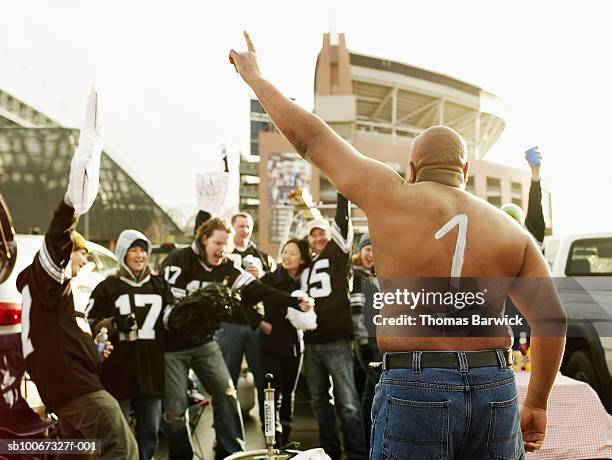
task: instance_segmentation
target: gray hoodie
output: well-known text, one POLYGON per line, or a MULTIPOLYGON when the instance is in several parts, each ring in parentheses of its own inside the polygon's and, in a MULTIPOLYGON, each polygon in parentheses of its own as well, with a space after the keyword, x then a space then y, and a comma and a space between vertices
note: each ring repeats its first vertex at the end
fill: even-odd
POLYGON ((146 241, 148 248, 148 254, 150 258, 152 248, 151 243, 145 235, 136 230, 130 229, 123 230, 118 238, 116 243, 115 254, 118 260, 121 265, 119 275, 125 277, 127 277, 133 281, 140 282, 145 282, 145 279, 150 273, 148 265, 138 277, 133 274, 126 264, 125 260, 128 250, 134 242, 140 239, 146 241))

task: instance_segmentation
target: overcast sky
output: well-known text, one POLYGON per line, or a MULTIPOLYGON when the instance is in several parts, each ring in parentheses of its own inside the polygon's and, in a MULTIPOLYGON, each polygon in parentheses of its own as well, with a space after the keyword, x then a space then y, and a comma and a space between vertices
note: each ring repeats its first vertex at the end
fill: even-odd
POLYGON ((265 75, 305 108, 312 110, 314 66, 324 33, 333 28, 346 34, 347 46, 354 51, 395 60, 450 75, 489 90, 502 98, 508 127, 486 159, 525 168, 522 151, 536 143, 542 146, 544 157, 543 174, 552 192, 555 232, 612 230, 612 214, 609 202, 612 192, 612 170, 609 109, 612 105, 610 50, 612 35, 608 2, 446 1, 408 2, 386 1, 256 1, 208 2, 196 1, 52 1, 0 0, 0 87, 67 126, 78 128, 88 89, 94 82, 102 96, 107 152, 165 208, 195 208, 195 174, 220 168, 220 145, 226 143, 236 164, 239 151, 249 152, 249 90, 226 60, 229 48, 243 49, 241 30, 247 29, 253 38, 265 75))

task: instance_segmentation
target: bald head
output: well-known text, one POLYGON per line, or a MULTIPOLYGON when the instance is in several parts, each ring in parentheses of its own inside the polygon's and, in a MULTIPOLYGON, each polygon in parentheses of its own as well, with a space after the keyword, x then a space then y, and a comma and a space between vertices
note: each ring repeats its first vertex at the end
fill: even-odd
POLYGON ((445 126, 432 126, 415 138, 411 148, 412 182, 432 181, 455 187, 461 187, 464 182, 464 172, 466 164, 467 152, 465 141, 456 131, 445 126))

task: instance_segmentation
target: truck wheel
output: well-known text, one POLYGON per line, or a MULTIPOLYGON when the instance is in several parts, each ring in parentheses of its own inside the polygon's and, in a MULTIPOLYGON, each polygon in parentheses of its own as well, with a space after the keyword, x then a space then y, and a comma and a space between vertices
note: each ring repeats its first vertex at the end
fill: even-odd
POLYGON ((572 353, 569 358, 565 373, 568 376, 577 380, 588 383, 596 392, 599 392, 601 386, 594 367, 587 354, 583 350, 579 350, 572 353))

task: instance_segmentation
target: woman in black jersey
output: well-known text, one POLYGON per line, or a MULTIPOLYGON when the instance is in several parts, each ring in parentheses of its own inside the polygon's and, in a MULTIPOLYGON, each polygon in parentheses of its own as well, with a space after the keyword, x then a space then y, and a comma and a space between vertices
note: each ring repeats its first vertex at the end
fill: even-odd
POLYGON ((352 279, 351 304, 353 324, 354 347, 358 362, 365 376, 364 386, 361 395, 361 405, 364 423, 364 433, 368 450, 371 427, 371 411, 375 388, 380 376, 377 371, 369 367, 369 363, 373 361, 381 361, 382 357, 377 347, 375 336, 366 327, 367 322, 371 324, 371 312, 366 320, 364 313, 368 296, 372 299, 372 293, 378 291, 378 282, 375 271, 371 240, 369 233, 364 233, 357 244, 358 253, 352 256, 352 279))
POLYGON ((117 237, 116 254, 121 265, 118 273, 101 282, 92 293, 87 311, 88 319, 96 334, 102 326, 107 328, 115 351, 102 367, 102 384, 119 402, 127 420, 132 409, 136 423, 136 436, 141 460, 153 458, 157 444, 157 435, 162 414, 162 400, 164 396, 165 370, 164 363, 165 341, 165 331, 163 323, 163 310, 174 301, 169 286, 163 277, 151 273, 148 263, 151 246, 146 236, 135 230, 125 230, 117 237))
MULTIPOLYGON (((273 374, 277 412, 276 420, 280 420, 282 429, 280 434, 277 427, 277 442, 285 446, 289 441, 289 437, 292 427, 292 416, 294 395, 301 366, 304 347, 302 331, 296 329, 286 317, 288 305, 273 305, 269 302, 264 302, 265 312, 258 325, 262 333, 259 336, 259 348, 261 353, 263 372, 273 374)), ((267 273, 261 278, 262 282, 280 290, 290 293, 300 289, 299 277, 302 271, 310 265, 309 249, 306 241, 293 238, 287 241, 282 248, 282 257, 281 264, 275 271, 267 273)))

